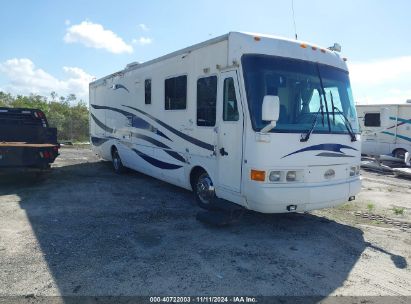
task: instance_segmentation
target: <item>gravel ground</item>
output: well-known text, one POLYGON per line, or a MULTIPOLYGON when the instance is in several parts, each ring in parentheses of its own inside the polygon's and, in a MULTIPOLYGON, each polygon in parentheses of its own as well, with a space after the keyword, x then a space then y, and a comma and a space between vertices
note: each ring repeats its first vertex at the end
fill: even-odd
POLYGON ((129 173, 121 176, 113 173, 109 163, 102 162, 87 148, 63 148, 49 176, 44 180, 21 174, 2 176, 0 186, 0 295, 225 295, 314 295, 319 296, 342 295, 360 296, 385 295, 411 295, 411 229, 402 229, 357 217, 353 213, 359 210, 379 212, 409 220, 411 196, 411 181, 388 178, 371 173, 364 173, 363 191, 356 202, 336 208, 317 211, 310 214, 287 214, 267 215, 250 212, 246 213, 240 222, 225 228, 209 227, 195 220, 197 209, 192 193, 138 173, 129 173), (404 208, 403 213, 395 215, 392 210, 397 206, 404 208))

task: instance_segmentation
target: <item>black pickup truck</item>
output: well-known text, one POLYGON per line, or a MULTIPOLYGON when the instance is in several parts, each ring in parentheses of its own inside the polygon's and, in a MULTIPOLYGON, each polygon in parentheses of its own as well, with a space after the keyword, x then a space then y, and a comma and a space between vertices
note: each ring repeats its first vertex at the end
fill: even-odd
POLYGON ((37 109, 15 108, 8 108, 0 107, 0 171, 7 168, 17 168, 38 169, 42 170, 50 168, 50 163, 51 165, 59 154, 58 151, 60 146, 57 141, 57 132, 56 128, 50 128, 47 119, 42 111, 37 109))

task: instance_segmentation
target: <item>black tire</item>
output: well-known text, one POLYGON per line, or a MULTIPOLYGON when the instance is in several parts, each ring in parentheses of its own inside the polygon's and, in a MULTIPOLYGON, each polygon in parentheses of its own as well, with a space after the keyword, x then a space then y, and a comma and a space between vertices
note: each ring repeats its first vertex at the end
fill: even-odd
POLYGON ((397 149, 393 152, 393 156, 400 159, 404 160, 405 158, 405 153, 408 152, 404 149, 399 148, 401 149, 397 149))
POLYGON ((213 183, 210 177, 206 171, 202 170, 197 175, 193 183, 193 189, 196 199, 198 205, 202 208, 208 210, 216 210, 215 204, 216 200, 216 197, 213 183))
POLYGON ((126 170, 126 169, 123 165, 119 154, 117 149, 115 148, 113 148, 112 153, 112 160, 113 168, 115 173, 120 174, 124 173, 126 170))

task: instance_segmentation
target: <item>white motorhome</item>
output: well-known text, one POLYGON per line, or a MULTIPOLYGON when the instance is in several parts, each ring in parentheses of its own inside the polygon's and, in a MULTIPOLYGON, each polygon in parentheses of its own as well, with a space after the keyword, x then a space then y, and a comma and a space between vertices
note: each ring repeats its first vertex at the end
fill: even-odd
POLYGON ((387 155, 391 154, 395 157, 404 159, 406 151, 411 153, 411 103, 405 103, 401 104, 389 104, 357 105, 358 116, 362 133, 362 153, 368 155, 387 155), (388 116, 387 120, 388 122, 387 126, 382 125, 382 115, 388 116))
POLYGON ((249 209, 265 213, 300 212, 338 205, 354 198, 360 190, 359 166, 360 162, 360 148, 358 120, 351 92, 346 62, 337 52, 304 42, 294 41, 271 36, 230 32, 230 33, 141 64, 131 63, 123 70, 90 83, 90 139, 94 149, 104 159, 112 161, 115 171, 120 172, 125 166, 184 188, 193 190, 201 207, 208 208, 212 207, 216 197, 230 201, 249 209))

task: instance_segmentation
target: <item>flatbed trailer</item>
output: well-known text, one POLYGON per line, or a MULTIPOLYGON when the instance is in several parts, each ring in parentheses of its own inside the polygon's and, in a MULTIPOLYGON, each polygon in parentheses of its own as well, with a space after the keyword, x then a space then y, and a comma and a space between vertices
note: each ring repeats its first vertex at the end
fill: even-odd
POLYGON ((49 168, 59 154, 58 151, 60 146, 57 140, 57 132, 56 128, 50 128, 47 120, 43 112, 37 109, 15 108, 0 108, 0 170, 9 169, 38 169, 43 170, 49 168))

